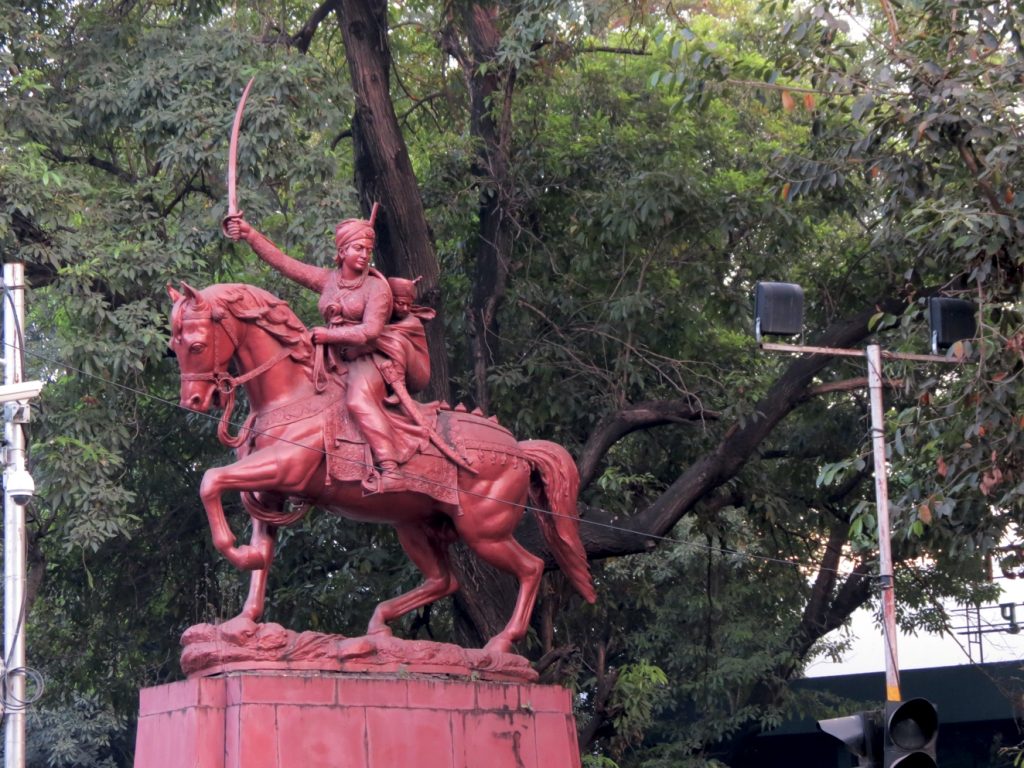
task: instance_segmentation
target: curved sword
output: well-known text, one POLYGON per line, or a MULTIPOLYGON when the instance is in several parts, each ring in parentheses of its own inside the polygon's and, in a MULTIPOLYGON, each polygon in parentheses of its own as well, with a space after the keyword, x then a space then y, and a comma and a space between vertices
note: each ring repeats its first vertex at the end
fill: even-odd
POLYGON ((248 82, 240 98, 235 114, 230 136, 227 172, 228 211, 222 222, 222 229, 226 235, 226 225, 229 219, 241 217, 241 213, 238 208, 237 185, 237 155, 239 132, 246 101, 255 78, 254 76, 248 82))

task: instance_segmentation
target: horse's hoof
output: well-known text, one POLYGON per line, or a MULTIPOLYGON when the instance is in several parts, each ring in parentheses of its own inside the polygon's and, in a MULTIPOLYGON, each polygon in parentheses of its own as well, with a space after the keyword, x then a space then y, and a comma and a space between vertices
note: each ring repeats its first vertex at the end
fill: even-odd
POLYGON ((485 645, 483 650, 486 652, 507 654, 512 653, 512 642, 509 640, 500 636, 495 636, 485 645))
POLYGON ((239 615, 218 625, 218 633, 220 637, 229 641, 237 645, 243 645, 247 643, 255 636, 259 629, 259 625, 254 621, 246 616, 239 615))
POLYGON ((260 609, 247 607, 243 607, 243 609, 236 618, 242 619, 246 619, 255 623, 258 623, 262 616, 264 610, 260 609))

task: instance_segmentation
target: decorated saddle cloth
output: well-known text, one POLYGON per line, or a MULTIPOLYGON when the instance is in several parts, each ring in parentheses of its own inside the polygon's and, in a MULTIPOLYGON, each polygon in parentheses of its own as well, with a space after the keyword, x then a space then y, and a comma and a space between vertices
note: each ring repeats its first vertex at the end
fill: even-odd
MULTIPOLYGON (((409 458, 400 464, 397 473, 402 486, 387 492, 402 490, 424 494, 442 503, 458 505, 457 466, 442 454, 429 438, 423 437, 423 428, 416 425, 396 408, 385 407, 389 420, 403 443, 410 446, 409 458)), ((324 426, 324 447, 327 457, 328 482, 362 482, 374 472, 372 455, 368 444, 348 412, 342 399, 331 404, 325 413, 324 426)), ((436 404, 424 405, 416 403, 425 422, 431 431, 437 429, 438 409, 436 404)))

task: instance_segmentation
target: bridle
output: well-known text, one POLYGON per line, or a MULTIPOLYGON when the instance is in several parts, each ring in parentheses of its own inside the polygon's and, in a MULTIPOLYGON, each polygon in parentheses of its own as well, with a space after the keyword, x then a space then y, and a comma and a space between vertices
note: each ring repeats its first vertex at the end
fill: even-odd
MULTIPOLYGON (((292 353, 287 347, 283 347, 278 354, 251 370, 239 376, 233 376, 224 368, 219 368, 218 335, 215 330, 213 334, 212 347, 214 370, 200 373, 181 373, 180 377, 182 381, 207 381, 212 382, 218 393, 223 396, 223 413, 218 425, 217 436, 221 443, 230 448, 237 448, 243 444, 258 414, 251 412, 237 434, 233 436, 229 433, 231 415, 235 404, 237 387, 269 371, 292 353)), ((221 311, 198 309, 187 314, 190 319, 209 320, 221 329, 232 343, 232 354, 240 347, 240 339, 228 324, 224 322, 225 313, 221 311)), ((183 311, 181 322, 186 318, 183 311)))

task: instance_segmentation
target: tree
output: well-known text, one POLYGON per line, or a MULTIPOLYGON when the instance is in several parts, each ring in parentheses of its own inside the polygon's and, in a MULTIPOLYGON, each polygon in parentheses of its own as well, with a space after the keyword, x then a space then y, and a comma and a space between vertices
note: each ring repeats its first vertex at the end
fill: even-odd
MULTIPOLYGON (((250 74, 258 75, 242 136, 240 186, 247 215, 286 248, 324 263, 332 222, 380 200, 385 210, 379 257, 387 272, 424 275, 447 324, 447 362, 434 335, 435 394, 465 398, 497 414, 520 435, 559 439, 580 457, 587 548, 596 565, 602 604, 581 609, 553 576, 537 611, 530 652, 550 677, 576 676, 585 751, 639 766, 725 758, 791 705, 784 685, 871 594, 873 510, 861 370, 822 357, 785 361, 756 355, 749 340, 749 292, 757 278, 792 279, 805 284, 818 343, 850 347, 874 334, 888 345, 910 344, 929 291, 953 286, 986 299, 979 375, 922 379, 914 369, 892 370, 897 474, 892 478, 901 562, 928 555, 927 566, 899 570, 905 622, 942 622, 933 600, 947 594, 971 600, 983 591, 982 558, 1016 520, 1018 289, 1018 114, 1007 108, 1021 88, 1018 11, 993 5, 898 11, 859 41, 846 35, 838 6, 759 14, 732 3, 673 27, 668 8, 646 17, 615 7, 604 17, 557 3, 402 5, 337 1, 313 9, 287 4, 223 11, 218 4, 5 5, 0 24, 4 138, 0 159, 0 242, 29 265, 33 366, 49 381, 31 442, 41 501, 34 507, 32 654, 70 693, 61 710, 81 722, 83 700, 131 717, 135 687, 175 676, 175 637, 186 624, 238 610, 238 582, 211 551, 193 496, 199 472, 219 457, 209 423, 138 394, 175 399, 175 367, 163 358, 163 283, 271 280, 216 233, 225 204, 220 172, 235 98, 250 74), (69 664, 67 651, 83 633, 91 641, 69 664)), ((357 632, 371 603, 415 577, 382 533, 312 517, 282 539, 275 579, 271 616, 297 626, 357 632)), ((461 597, 416 618, 405 630, 468 638, 503 625, 506 583, 460 553, 461 597)), ((311 318, 310 301, 287 286, 271 285, 311 318)), ((94 759, 123 759, 124 739, 94 759)))

